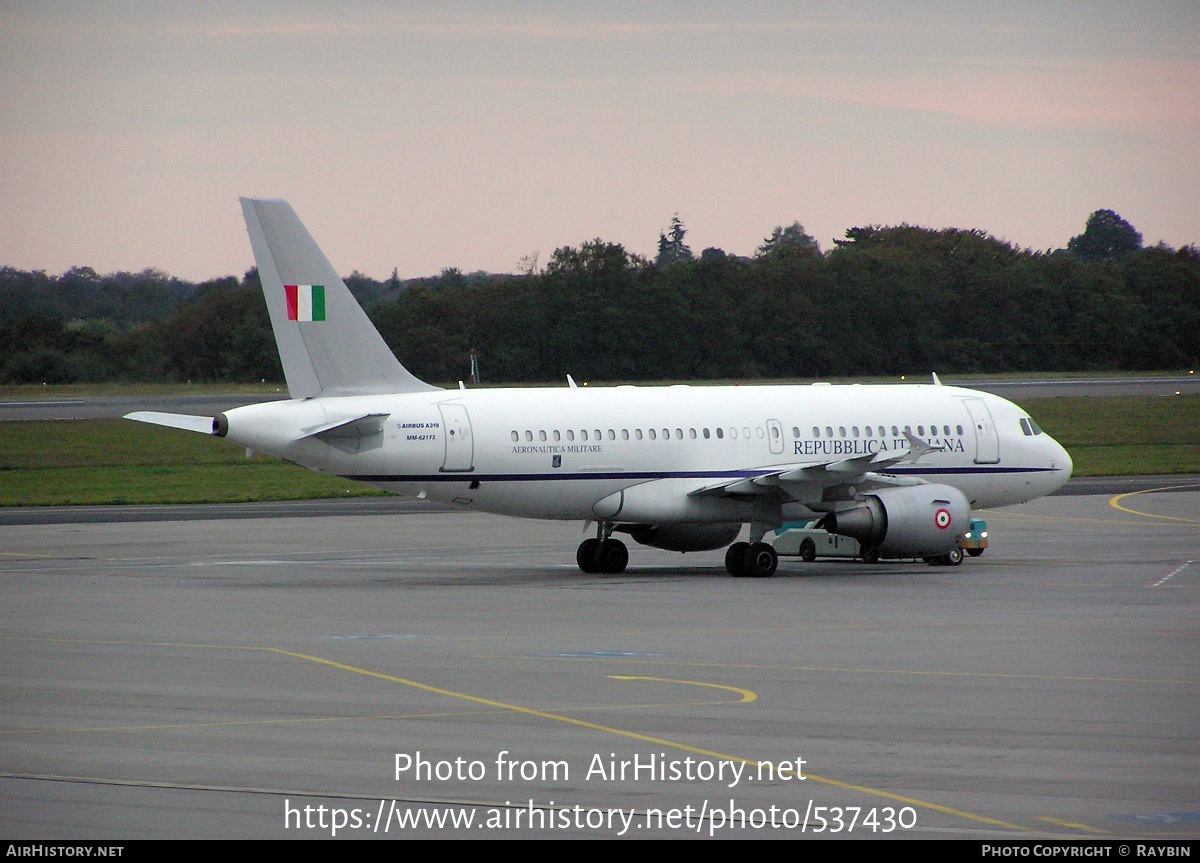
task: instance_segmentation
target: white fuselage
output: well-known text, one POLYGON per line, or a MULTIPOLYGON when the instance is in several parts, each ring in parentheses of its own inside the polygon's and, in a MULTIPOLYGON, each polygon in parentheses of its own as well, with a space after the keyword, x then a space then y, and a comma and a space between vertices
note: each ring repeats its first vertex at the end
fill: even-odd
MULTIPOLYGON (((957 387, 925 385, 551 388, 448 390, 390 395, 324 397, 247 406, 227 412, 229 439, 320 471, 366 482, 386 490, 496 513, 544 519, 594 519, 608 516, 595 505, 615 492, 657 481, 679 505, 659 519, 686 522, 750 520, 733 502, 689 498, 689 492, 718 483, 775 472, 786 466, 827 464, 875 453, 887 454, 908 449, 905 431, 941 450, 885 469, 884 473, 954 486, 977 508, 1015 504, 1051 493, 1071 476, 1071 458, 1057 442, 1028 423, 1025 411, 1000 397, 957 387), (369 434, 342 437, 302 436, 311 430, 368 416, 379 418, 369 434)), ((797 503, 784 508, 785 517, 800 517, 811 511, 797 503)))

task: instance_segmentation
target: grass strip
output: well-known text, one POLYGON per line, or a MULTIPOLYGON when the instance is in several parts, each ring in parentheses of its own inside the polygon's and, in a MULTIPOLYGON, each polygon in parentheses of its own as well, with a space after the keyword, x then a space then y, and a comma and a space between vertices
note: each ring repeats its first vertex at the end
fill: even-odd
MULTIPOLYGON (((0 506, 241 502, 321 498, 383 494, 368 487, 257 455, 247 459, 242 449, 225 440, 118 419, 0 423, 0 506)), ((1023 400, 1023 404, 1045 430, 1061 442, 1073 456, 1076 476, 1200 473, 1200 396, 1168 397, 1086 397, 1023 400)))

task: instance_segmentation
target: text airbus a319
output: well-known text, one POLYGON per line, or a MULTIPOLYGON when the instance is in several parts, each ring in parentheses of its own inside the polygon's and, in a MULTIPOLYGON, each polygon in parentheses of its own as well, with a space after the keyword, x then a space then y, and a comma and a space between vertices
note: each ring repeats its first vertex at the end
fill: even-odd
POLYGON ((441 389, 417 379, 396 358, 289 205, 281 200, 242 199, 242 206, 291 399, 235 408, 213 418, 141 411, 127 418, 227 438, 256 451, 394 492, 482 511, 539 519, 580 520, 596 529, 577 549, 577 562, 584 572, 621 573, 628 563, 628 548, 614 533, 655 548, 686 552, 728 547, 725 567, 735 576, 774 575, 779 558, 764 536, 785 522, 816 518, 825 530, 859 540, 865 558, 912 557, 957 564, 972 509, 1016 504, 1050 494, 1069 479, 1073 465, 1068 453, 1015 404, 987 393, 935 383, 927 385, 576 387, 571 380, 562 388, 441 389), (734 541, 748 523, 749 541, 734 541))

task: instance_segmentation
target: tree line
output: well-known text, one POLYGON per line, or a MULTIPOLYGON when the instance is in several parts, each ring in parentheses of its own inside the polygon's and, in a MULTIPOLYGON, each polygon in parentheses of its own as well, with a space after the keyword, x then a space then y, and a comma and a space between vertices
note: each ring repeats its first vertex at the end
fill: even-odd
MULTIPOLYGON (((1194 366, 1200 357, 1200 248, 1143 247, 1141 235, 1111 210, 1092 213, 1083 232, 1058 251, 1042 252, 1018 248, 978 230, 934 230, 910 225, 853 227, 826 252, 798 224, 775 229, 752 257, 733 256, 711 247, 694 256, 677 215, 661 237, 654 262, 600 239, 556 250, 543 267, 525 266, 521 275, 505 276, 447 270, 431 279, 377 282, 355 272, 347 281, 401 361, 419 377, 443 383, 468 378, 470 353, 477 352, 485 383, 551 382, 570 373, 580 381, 799 378, 910 373, 1165 369, 1194 366)), ((55 278, 0 269, 0 383, 104 380, 279 381, 282 377, 256 272, 192 285, 153 271, 104 277, 79 268, 55 278)))

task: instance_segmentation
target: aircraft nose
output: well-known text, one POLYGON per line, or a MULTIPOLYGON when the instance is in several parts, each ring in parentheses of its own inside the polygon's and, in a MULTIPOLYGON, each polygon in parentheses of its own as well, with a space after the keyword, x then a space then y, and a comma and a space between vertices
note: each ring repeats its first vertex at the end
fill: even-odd
POLYGON ((1070 455, 1061 444, 1047 435, 1047 443, 1051 445, 1050 464, 1058 481, 1055 488, 1059 488, 1069 480, 1073 472, 1073 461, 1070 455))

